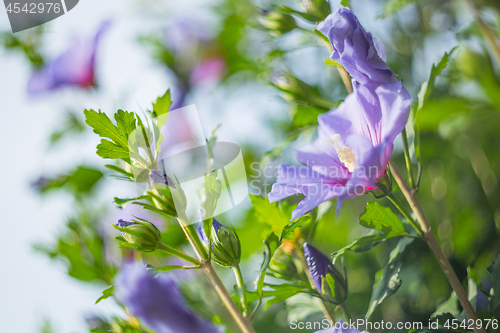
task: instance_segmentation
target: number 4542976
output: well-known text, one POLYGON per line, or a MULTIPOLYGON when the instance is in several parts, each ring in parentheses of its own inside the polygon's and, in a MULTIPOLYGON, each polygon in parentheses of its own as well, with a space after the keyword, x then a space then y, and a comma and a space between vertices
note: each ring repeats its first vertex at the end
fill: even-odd
POLYGON ((26 3, 21 7, 21 3, 9 3, 6 9, 7 13, 14 13, 16 14, 21 12, 34 14, 37 13, 50 13, 51 11, 54 13, 59 13, 61 10, 61 3, 26 3))
POLYGON ((481 319, 474 320, 470 319, 468 320, 448 319, 443 326, 447 329, 456 330, 460 328, 467 330, 472 330, 475 328, 483 328, 487 329, 489 328, 498 329, 499 326, 498 319, 485 319, 481 320, 481 319))

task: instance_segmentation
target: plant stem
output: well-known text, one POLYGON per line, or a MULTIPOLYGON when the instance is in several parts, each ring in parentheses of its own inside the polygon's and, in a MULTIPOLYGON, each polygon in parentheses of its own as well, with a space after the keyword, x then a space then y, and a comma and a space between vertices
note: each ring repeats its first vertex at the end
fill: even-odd
MULTIPOLYGON (((433 252, 439 263, 451 286, 456 293, 460 303, 461 304, 469 319, 474 320, 474 324, 478 318, 478 317, 469 301, 466 293, 462 286, 442 249, 439 244, 433 232, 416 195, 416 191, 409 188, 400 172, 391 160, 389 164, 390 169, 394 177, 416 217, 424 234, 424 239, 433 252)), ((485 329, 476 327, 473 329, 477 333, 485 333, 485 329)))
POLYGON ((203 270, 213 285, 216 292, 226 308, 235 321, 242 333, 255 333, 255 332, 250 323, 239 310, 237 306, 234 302, 211 264, 210 260, 204 247, 197 235, 193 225, 184 225, 182 217, 177 217, 179 223, 192 247, 201 261, 200 266, 203 270))
POLYGON ((232 267, 234 274, 236 279, 237 285, 240 291, 240 301, 244 316, 247 317, 249 313, 247 301, 246 296, 246 289, 244 283, 243 276, 239 265, 237 265, 232 267))
POLYGON ((210 281, 211 281, 218 295, 223 302, 226 308, 229 312, 239 327, 242 333, 255 333, 254 329, 253 329, 249 320, 243 316, 229 294, 219 277, 212 266, 210 261, 202 261, 202 267, 210 281))
POLYGON ((162 242, 161 241, 158 245, 157 249, 170 254, 186 261, 198 266, 200 265, 200 261, 186 254, 171 247, 167 245, 162 242))
MULTIPOLYGON (((340 75, 348 93, 349 94, 353 92, 353 90, 351 78, 349 74, 345 69, 345 68, 339 65, 338 64, 337 68, 340 75)), ((333 48, 331 44, 325 42, 326 45, 330 53, 333 53, 333 48)))
POLYGON ((403 143, 405 159, 408 172, 409 176, 409 185, 411 189, 415 188, 415 181, 412 169, 411 157, 410 156, 408 142, 406 129, 405 127, 402 131, 401 135, 403 143))
POLYGON ((484 38, 490 49, 493 54, 498 66, 500 66, 500 46, 495 38, 494 34, 491 29, 488 25, 484 20, 480 13, 479 9, 476 4, 473 0, 466 0, 473 13, 478 24, 481 32, 484 38))
POLYGON ((350 322, 352 318, 351 317, 350 312, 348 311, 346 303, 345 302, 340 305, 340 306, 345 318, 345 320, 350 322))
POLYGON ((403 215, 410 223, 413 227, 418 233, 421 237, 424 234, 418 223, 414 220, 401 203, 393 193, 387 193, 386 196, 403 215))

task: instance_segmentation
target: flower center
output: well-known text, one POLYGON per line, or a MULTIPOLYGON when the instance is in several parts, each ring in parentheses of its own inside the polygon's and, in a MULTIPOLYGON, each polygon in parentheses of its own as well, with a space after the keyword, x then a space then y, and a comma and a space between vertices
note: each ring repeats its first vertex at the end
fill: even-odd
POLYGON ((349 172, 353 172, 356 164, 355 163, 355 157, 353 152, 350 148, 346 147, 342 147, 339 142, 340 138, 341 138, 339 134, 336 134, 329 138, 326 138, 326 141, 336 149, 339 158, 342 163, 348 168, 349 172))

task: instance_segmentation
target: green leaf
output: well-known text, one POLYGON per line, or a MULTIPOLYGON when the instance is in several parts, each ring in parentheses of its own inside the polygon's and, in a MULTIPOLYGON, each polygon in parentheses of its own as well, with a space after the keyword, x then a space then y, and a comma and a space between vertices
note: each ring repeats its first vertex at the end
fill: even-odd
MULTIPOLYGON (((273 256, 280 244, 280 240, 277 235, 273 232, 271 232, 264 241, 265 250, 264 255, 263 261, 256 281, 255 282, 256 289, 256 293, 258 297, 259 303, 260 304, 264 295, 263 292, 264 282, 266 271, 273 256)), ((256 311, 259 306, 254 310, 256 311)))
POLYGON ((458 304, 458 298, 455 292, 453 291, 449 299, 443 303, 438 306, 436 310, 431 316, 431 318, 434 318, 448 315, 452 317, 452 318, 456 317, 460 315, 460 312, 458 304))
POLYGON ((102 292, 102 296, 101 296, 96 300, 95 304, 98 304, 99 302, 112 296, 114 292, 114 286, 110 286, 110 287, 103 290, 102 292))
POLYGON ((147 263, 146 268, 147 270, 156 275, 174 270, 181 269, 199 269, 199 267, 195 266, 186 266, 174 265, 170 265, 160 266, 158 267, 148 264, 147 263))
POLYGON ((280 242, 284 239, 293 234, 293 233, 297 228, 302 226, 312 220, 310 216, 303 216, 297 221, 285 226, 282 230, 282 232, 280 238, 280 242))
POLYGON ((135 179, 134 178, 134 176, 132 173, 128 172, 121 168, 117 166, 108 164, 105 164, 104 166, 109 169, 117 172, 124 175, 125 176, 131 180, 135 179))
POLYGON ((350 0, 341 0, 340 3, 342 6, 346 7, 350 7, 350 0))
POLYGON ((434 87, 436 77, 441 74, 448 64, 451 56, 458 46, 452 49, 449 53, 445 53, 440 62, 436 65, 434 64, 431 70, 430 76, 428 81, 424 82, 421 87, 420 91, 418 94, 418 111, 422 108, 424 104, 431 92, 434 87))
POLYGON ((163 95, 157 98, 155 103, 153 103, 153 116, 156 117, 166 114, 169 110, 172 103, 170 94, 170 90, 167 90, 163 95))
POLYGON ((114 125, 107 115, 99 110, 99 112, 92 110, 85 110, 84 113, 86 117, 86 123, 93 128, 93 131, 100 136, 107 139, 102 139, 100 144, 97 147, 97 154, 103 158, 122 159, 129 163, 130 159, 129 144, 128 139, 130 134, 136 127, 136 119, 134 113, 121 110, 118 110, 114 116, 116 121, 117 125, 114 125))
POLYGON ((198 194, 200 198, 201 206, 203 210, 204 215, 203 220, 209 219, 213 217, 215 212, 218 200, 221 194, 222 186, 222 182, 217 179, 218 174, 218 170, 214 170, 209 174, 205 174, 203 187, 199 188, 198 194))
POLYGON ((382 206, 375 202, 368 202, 364 210, 360 215, 360 224, 368 228, 380 231, 387 235, 387 237, 401 236, 406 234, 402 223, 395 213, 391 209, 387 207, 382 206))
POLYGON ((317 124, 319 115, 326 112, 326 110, 322 108, 319 108, 315 106, 306 106, 296 105, 295 108, 295 112, 292 119, 295 126, 300 127, 308 126, 310 125, 317 124))
POLYGON ((293 14, 301 16, 303 19, 314 22, 321 20, 318 16, 302 12, 298 11, 286 6, 281 6, 277 9, 285 13, 289 14, 293 14))
POLYGON ((104 176, 100 170, 83 166, 78 166, 76 169, 66 174, 60 175, 53 178, 44 178, 37 182, 35 187, 39 193, 44 193, 51 190, 62 188, 71 192, 78 196, 91 193, 95 187, 104 176))
POLYGON ((401 238, 396 246, 391 253, 389 260, 386 266, 376 274, 376 280, 374 285, 370 302, 365 318, 368 320, 371 316, 376 308, 386 299, 392 295, 398 290, 402 283, 402 282, 399 278, 399 272, 404 262, 405 250, 407 246, 413 242, 414 238, 401 238))
POLYGON ((250 194, 250 199, 253 206, 255 210, 255 214, 258 222, 267 224, 272 227, 274 226, 279 228, 283 228, 289 224, 289 218, 280 208, 277 202, 275 203, 270 203, 268 199, 260 196, 250 194))

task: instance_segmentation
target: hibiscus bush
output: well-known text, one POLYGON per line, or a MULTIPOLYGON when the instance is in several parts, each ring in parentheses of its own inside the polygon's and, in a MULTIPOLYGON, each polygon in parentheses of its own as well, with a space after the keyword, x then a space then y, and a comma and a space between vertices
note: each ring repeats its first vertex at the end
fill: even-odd
MULTIPOLYGON (((498 132, 500 124, 500 8, 496 0, 331 1, 323 0, 277 1, 221 0, 209 9, 216 22, 167 16, 161 29, 137 37, 137 47, 146 51, 154 62, 165 68, 171 83, 154 101, 135 110, 100 110, 94 107, 68 113, 65 124, 58 127, 50 138, 52 144, 93 132, 86 144, 92 145, 103 162, 99 165, 76 165, 60 175, 41 175, 32 185, 39 194, 60 191, 74 198, 74 212, 55 242, 34 245, 39 252, 66 264, 70 277, 102 287, 102 295, 95 294, 96 303, 115 302, 121 310, 111 317, 96 313, 87 318, 89 332, 156 332, 160 333, 223 332, 499 332, 500 301, 500 206, 498 132)), ((26 89, 31 95, 52 94, 67 88, 104 96, 96 69, 100 64, 95 56, 113 23, 106 22, 96 28, 95 37, 76 41, 63 54, 50 58, 44 55, 40 40, 44 29, 33 29, 28 38, 4 33, 1 39, 6 50, 21 50, 34 69, 26 89)))

